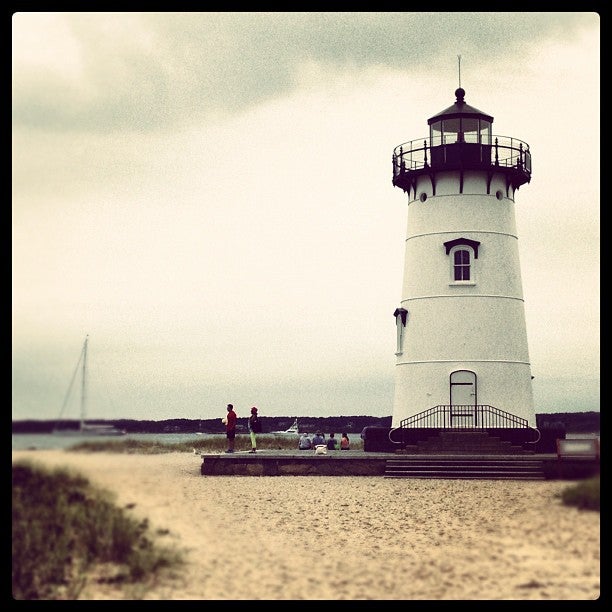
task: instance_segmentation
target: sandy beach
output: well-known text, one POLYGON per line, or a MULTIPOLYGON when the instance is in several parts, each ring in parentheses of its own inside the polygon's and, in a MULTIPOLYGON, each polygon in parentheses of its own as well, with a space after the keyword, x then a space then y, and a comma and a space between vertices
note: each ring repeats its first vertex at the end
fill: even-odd
MULTIPOLYGON (((155 455, 85 454, 56 450, 12 451, 13 460, 28 458, 48 466, 71 466, 87 476, 95 484, 115 493, 117 506, 135 505, 129 512, 149 520, 152 530, 169 530, 158 542, 185 550, 187 563, 179 575, 147 589, 141 598, 153 600, 596 600, 600 593, 600 513, 563 506, 557 496, 574 481, 527 481, 392 479, 365 477, 287 476, 275 477, 201 476, 201 457, 187 453, 155 455)), ((92 584, 81 595, 81 599, 133 599, 142 595, 92 584)))

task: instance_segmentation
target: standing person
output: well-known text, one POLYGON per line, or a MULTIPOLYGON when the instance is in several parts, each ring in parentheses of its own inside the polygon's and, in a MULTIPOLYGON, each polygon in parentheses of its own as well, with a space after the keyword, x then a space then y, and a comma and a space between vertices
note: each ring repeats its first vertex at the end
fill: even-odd
POLYGON ((341 450, 349 450, 350 448, 350 441, 347 433, 342 433, 341 442, 340 446, 341 450))
POLYGON ((228 448, 225 452, 228 453, 234 453, 234 445, 235 441, 236 429, 237 416, 233 408, 233 404, 228 404, 227 406, 226 429, 226 433, 228 448))
POLYGON ((258 409, 255 407, 251 407, 251 415, 248 420, 248 426, 251 442, 252 448, 250 452, 255 453, 257 449, 256 436, 257 433, 261 433, 262 429, 261 425, 261 421, 258 416, 258 409))
POLYGON ((335 434, 334 433, 330 433, 330 435, 327 441, 327 449, 330 450, 336 450, 338 442, 335 438, 335 434))

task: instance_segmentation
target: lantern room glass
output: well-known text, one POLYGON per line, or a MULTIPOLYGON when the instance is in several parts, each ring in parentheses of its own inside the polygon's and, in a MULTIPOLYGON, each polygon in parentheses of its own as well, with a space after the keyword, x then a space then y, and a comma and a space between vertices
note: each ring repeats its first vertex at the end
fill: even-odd
POLYGON ((430 146, 435 147, 441 145, 452 144, 458 142, 475 143, 491 145, 491 122, 481 118, 477 118, 457 117, 434 122, 430 126, 430 146))

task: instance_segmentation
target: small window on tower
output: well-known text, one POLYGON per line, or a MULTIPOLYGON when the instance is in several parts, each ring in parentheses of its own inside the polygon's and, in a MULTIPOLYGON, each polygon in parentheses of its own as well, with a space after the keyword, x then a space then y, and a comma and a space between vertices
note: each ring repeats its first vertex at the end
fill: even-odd
POLYGON ((397 338, 397 343, 396 356, 402 355, 403 351, 403 347, 405 330, 408 313, 407 309, 401 308, 397 308, 393 314, 396 320, 397 338))
POLYGON ((445 250, 450 260, 450 283, 453 285, 475 285, 476 269, 476 265, 478 258, 480 242, 470 239, 461 237, 444 243, 445 250))
POLYGON ((470 254, 468 250, 456 250, 454 253, 454 281, 470 281, 470 254))

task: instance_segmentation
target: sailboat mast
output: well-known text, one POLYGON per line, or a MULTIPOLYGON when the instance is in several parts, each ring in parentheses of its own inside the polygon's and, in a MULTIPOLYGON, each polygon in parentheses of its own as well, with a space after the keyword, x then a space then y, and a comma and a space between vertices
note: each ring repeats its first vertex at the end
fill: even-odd
POLYGON ((86 406, 86 365, 87 357, 88 335, 86 337, 83 348, 82 380, 81 401, 80 428, 80 431, 84 429, 85 422, 86 406))

